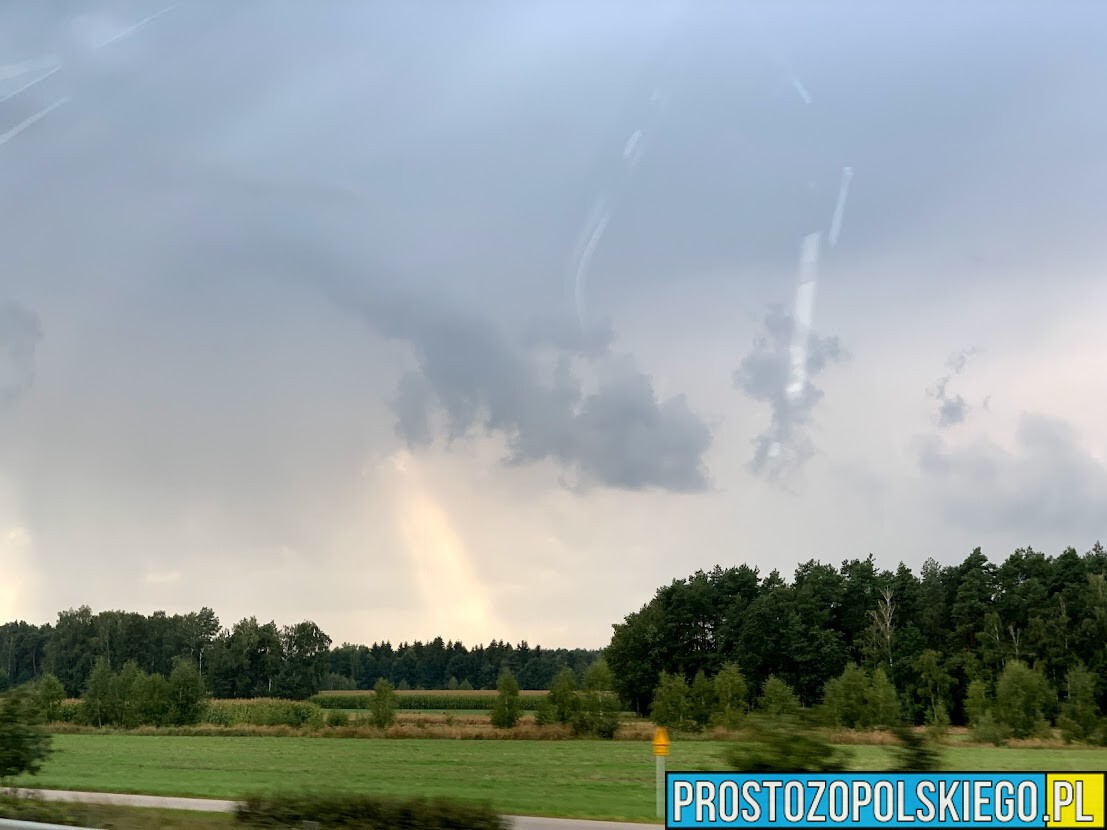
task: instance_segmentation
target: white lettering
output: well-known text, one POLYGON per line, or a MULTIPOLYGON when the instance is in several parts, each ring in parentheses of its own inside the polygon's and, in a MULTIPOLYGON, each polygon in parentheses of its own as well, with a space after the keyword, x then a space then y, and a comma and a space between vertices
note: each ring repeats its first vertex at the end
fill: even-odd
POLYGON ((990 804, 990 798, 985 794, 985 790, 989 787, 991 782, 984 780, 978 780, 973 783, 973 820, 978 823, 989 823, 993 820, 991 815, 984 811, 983 808, 990 804))
POLYGON ((790 823, 797 823, 803 820, 803 813, 804 787, 800 782, 794 781, 790 781, 785 784, 784 791, 784 811, 785 819, 790 823))
POLYGON ((995 802, 994 815, 996 820, 1002 823, 1008 823, 1013 820, 1015 811, 1015 789, 1013 783, 1009 781, 998 781, 995 787, 995 802))
POLYGON ((674 791, 674 809, 673 818, 674 822, 680 822, 682 809, 689 806, 693 803, 693 789, 692 782, 688 781, 676 781, 674 791))
POLYGON ((815 795, 808 812, 807 819, 807 823, 821 823, 826 821, 826 814, 820 814, 820 806, 822 799, 826 792, 827 782, 820 780, 814 780, 809 782, 810 786, 814 789, 815 795))
POLYGON ((958 789, 960 782, 955 781, 951 782, 940 782, 938 793, 939 799, 939 813, 938 824, 954 824, 960 822, 956 808, 953 802, 953 798, 958 789))
POLYGON ((743 784, 742 791, 743 799, 751 808, 742 811, 742 821, 749 823, 755 823, 760 821, 762 813, 760 804, 756 798, 756 794, 761 791, 761 787, 759 783, 755 781, 748 781, 743 784))
POLYGON ((917 782, 916 791, 916 795, 924 809, 918 813, 919 819, 924 822, 933 822, 935 815, 935 805, 927 793, 934 794, 936 787, 935 782, 930 780, 917 782))
POLYGON ((893 820, 894 812, 892 801, 894 792, 891 781, 879 781, 875 784, 874 791, 874 814, 877 820, 882 823, 888 823, 893 820), (883 792, 884 798, 880 797, 883 792))
POLYGON ((1041 815, 1038 800, 1039 788, 1031 781, 1022 781, 1018 787, 1018 817, 1020 822, 1029 823, 1038 823, 1041 819, 1041 815))
POLYGON ((915 815, 907 812, 906 805, 907 800, 906 793, 906 782, 900 780, 897 784, 897 819, 899 823, 913 823, 916 819, 915 815))
POLYGON ((843 823, 849 820, 849 785, 844 781, 831 781, 829 785, 828 810, 830 820, 835 823, 843 823), (837 792, 837 803, 834 797, 837 792))
POLYGON ((853 823, 858 823, 862 821, 861 812, 862 807, 871 805, 873 797, 872 787, 870 783, 866 781, 854 781, 852 787, 852 801, 853 805, 852 816, 853 823))
POLYGON ((730 824, 737 822, 739 814, 739 804, 740 792, 737 782, 728 780, 721 783, 719 790, 719 816, 721 821, 730 824))
POLYGON ((1075 783, 1076 793, 1076 821, 1081 823, 1094 821, 1094 817, 1083 813, 1084 806, 1083 791, 1083 781, 1078 781, 1075 783))
POLYGON ((701 781, 696 781, 696 819, 698 823, 712 822, 716 822, 716 806, 714 802, 715 790, 715 783, 711 781, 701 781), (709 814, 710 818, 704 818, 705 811, 709 814))
POLYGON ((1074 790, 1071 783, 1066 781, 1054 781, 1053 814, 1053 822, 1058 823, 1062 820, 1062 809, 1067 806, 1071 806, 1074 802, 1074 790))
POLYGON ((768 821, 774 824, 777 820, 777 793, 783 783, 779 781, 771 781, 763 783, 768 795, 768 821))

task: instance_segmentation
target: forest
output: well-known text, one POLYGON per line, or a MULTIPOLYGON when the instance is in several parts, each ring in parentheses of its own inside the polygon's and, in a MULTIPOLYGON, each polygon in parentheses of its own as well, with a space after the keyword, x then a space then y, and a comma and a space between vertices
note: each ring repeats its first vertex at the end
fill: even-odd
POLYGON ((218 698, 245 698, 265 696, 305 699, 322 690, 371 690, 379 679, 385 679, 400 689, 493 689, 502 670, 512 670, 523 689, 546 689, 560 670, 570 667, 580 677, 600 652, 582 649, 551 649, 499 641, 467 648, 460 642, 436 638, 429 642, 332 645, 331 638, 312 621, 283 626, 249 617, 225 629, 211 608, 178 615, 116 611, 93 612, 88 606, 60 612, 54 624, 36 625, 21 621, 0 624, 0 690, 30 682, 49 673, 57 677, 70 698, 83 694, 100 657, 116 672, 132 661, 140 671, 169 678, 177 660, 194 662, 212 696, 218 698))
POLYGON ((1004 675, 1041 697, 1042 716, 1056 716, 1075 681, 1098 713, 1107 712, 1107 553, 1098 542, 1083 555, 1071 548, 1053 557, 1026 547, 993 564, 978 548, 958 564, 942 565, 930 558, 916 574, 902 563, 894 570, 879 569, 872 555, 832 565, 810 560, 798 566, 789 582, 775 569, 766 575, 745 564, 699 572, 661 587, 649 602, 614 625, 610 643, 605 650, 555 649, 496 641, 470 648, 457 641, 333 645, 330 637, 311 621, 283 626, 249 617, 226 629, 210 608, 182 615, 75 609, 60 612, 55 623, 39 626, 17 621, 0 626, 0 690, 53 673, 69 698, 84 694, 98 661, 117 672, 132 662, 138 671, 168 678, 181 660, 194 664, 208 694, 216 698, 280 697, 303 700, 322 690, 369 690, 382 678, 400 689, 493 689, 502 671, 511 671, 522 689, 548 689, 560 671, 570 668, 579 680, 602 654, 625 707, 649 716, 657 689, 679 677, 691 689, 700 674, 711 682, 725 669, 741 674, 742 707, 755 707, 770 680, 787 687, 808 708, 858 684, 887 679, 902 715, 917 724, 939 716, 956 725, 967 725, 977 697, 994 694, 1004 675))
POLYGON ((745 565, 699 572, 660 588, 649 602, 617 624, 605 656, 623 700, 640 713, 648 713, 662 678, 682 677, 690 685, 700 672, 712 679, 725 665, 740 669, 752 703, 771 678, 790 686, 805 707, 820 704, 831 680, 851 677, 850 668, 869 672, 880 668, 893 685, 904 715, 919 724, 940 710, 957 726, 969 722, 975 694, 990 693, 1003 675, 1022 665, 1033 671, 1052 701, 1064 701, 1071 678, 1093 678, 1095 706, 1107 711, 1107 553, 1098 542, 1084 555, 1071 548, 1053 557, 1028 548, 1016 550, 1001 563, 991 563, 978 547, 959 564, 943 566, 928 558, 917 575, 901 563, 894 571, 877 569, 873 556, 845 561, 837 567, 812 560, 799 565, 789 583, 776 569, 765 576, 745 565))

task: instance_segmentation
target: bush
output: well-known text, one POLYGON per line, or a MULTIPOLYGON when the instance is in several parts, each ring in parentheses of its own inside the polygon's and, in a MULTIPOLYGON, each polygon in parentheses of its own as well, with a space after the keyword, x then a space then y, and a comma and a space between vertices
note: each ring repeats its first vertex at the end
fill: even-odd
POLYGON ((202 716, 207 696, 206 687, 195 663, 183 659, 177 660, 168 678, 168 688, 170 699, 168 718, 169 724, 181 726, 193 725, 199 722, 202 716))
POLYGON ((47 801, 37 794, 27 793, 18 793, 12 794, 0 793, 0 819, 68 826, 89 827, 95 826, 85 808, 74 805, 47 801))
POLYGON ((0 699, 0 783, 23 774, 35 775, 52 752, 51 737, 39 726, 37 709, 31 696, 25 690, 13 690, 0 699))
POLYGON ((576 694, 577 690, 576 678, 574 673, 571 669, 565 668, 556 676, 550 686, 549 699, 554 711, 555 720, 560 723, 567 724, 571 722, 578 702, 576 694))
POLYGON ((518 682, 510 671, 505 670, 501 673, 498 683, 498 694, 491 715, 491 724, 497 728, 511 728, 516 725, 522 713, 518 682))
POLYGON ((396 697, 395 690, 390 682, 382 678, 377 681, 370 703, 370 723, 377 728, 386 728, 394 722, 396 709, 396 697))
POLYGON ((1088 741, 1094 738, 1099 726, 1099 717, 1096 699, 1096 679, 1094 674, 1083 666, 1079 665, 1069 670, 1065 678, 1066 698, 1061 708, 1061 714, 1058 721, 1065 742, 1088 741))
POLYGON ((717 706, 717 699, 714 684, 706 676, 705 672, 701 669, 696 675, 691 685, 689 695, 691 706, 691 717, 699 729, 705 728, 710 721, 711 717, 717 706))
POLYGON ((758 709, 771 718, 787 719, 798 718, 802 710, 801 702, 792 689, 785 681, 778 677, 770 675, 765 682, 758 704, 758 709))
POLYGON ((326 714, 326 725, 329 727, 339 727, 348 726, 350 719, 348 713, 340 710, 329 710, 326 714))
POLYGON ((898 760, 894 769, 903 772, 927 772, 940 769, 942 765, 942 755, 940 751, 926 734, 918 732, 906 725, 898 725, 894 731, 899 743, 896 752, 898 760))
POLYGON ((574 712, 570 723, 573 733, 578 736, 588 736, 611 740, 617 734, 620 724, 621 704, 616 693, 609 691, 585 691, 578 694, 578 706, 574 712))
POLYGON ((46 673, 34 685, 34 693, 35 704, 42 721, 46 723, 52 723, 58 721, 62 703, 65 699, 65 690, 59 679, 53 673, 46 673))
POLYGON ((536 708, 535 723, 539 726, 547 726, 558 722, 557 715, 557 711, 548 696, 542 698, 536 708))
POLYGON ((690 690, 684 677, 678 674, 670 674, 663 671, 660 676, 660 681, 655 692, 651 709, 651 720, 658 726, 688 731, 692 731, 697 727, 692 717, 692 706, 690 690))
POLYGON ((320 708, 309 702, 269 698, 209 701, 201 718, 204 723, 220 726, 286 726, 294 728, 312 728, 322 726, 324 722, 324 713, 320 708))
POLYGON ((508 822, 494 811, 491 806, 443 799, 399 799, 363 795, 315 794, 291 795, 249 797, 236 808, 235 818, 238 823, 257 828, 301 827, 305 822, 316 822, 322 830, 341 827, 353 830, 508 830, 508 822))
POLYGON ((1010 736, 1010 730, 1006 725, 998 721, 991 710, 987 710, 978 719, 975 725, 970 728, 970 734, 975 740, 986 743, 990 743, 996 746, 1002 746, 1010 736))
POLYGON ((846 770, 850 756, 820 736, 806 729, 799 719, 793 717, 773 718, 762 715, 751 715, 748 720, 748 740, 733 745, 724 753, 724 761, 729 768, 743 772, 834 772, 846 770))
POLYGON ((995 701, 995 717, 1008 728, 1014 737, 1023 738, 1042 733, 1048 729, 1045 716, 1057 699, 1044 674, 1032 669, 1020 661, 1009 661, 996 684, 995 701))
POLYGON ((876 669, 870 677, 865 693, 865 705, 862 725, 866 727, 880 728, 894 727, 901 722, 901 706, 895 688, 882 667, 876 669))
POLYGON ((724 666, 714 679, 716 707, 712 720, 715 724, 733 730, 742 724, 747 708, 748 685, 737 664, 731 663, 724 666))

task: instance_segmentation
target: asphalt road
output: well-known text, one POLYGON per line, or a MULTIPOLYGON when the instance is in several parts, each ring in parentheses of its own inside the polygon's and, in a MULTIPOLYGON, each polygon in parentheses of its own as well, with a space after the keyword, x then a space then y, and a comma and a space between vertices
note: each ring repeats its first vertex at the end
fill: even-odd
MULTIPOLYGON (((210 812, 230 812, 235 808, 235 802, 219 800, 105 793, 90 793, 70 791, 35 790, 29 791, 47 800, 79 802, 149 808, 171 809, 210 812)), ((515 830, 638 830, 655 825, 631 823, 609 822, 554 818, 509 816, 515 830)))

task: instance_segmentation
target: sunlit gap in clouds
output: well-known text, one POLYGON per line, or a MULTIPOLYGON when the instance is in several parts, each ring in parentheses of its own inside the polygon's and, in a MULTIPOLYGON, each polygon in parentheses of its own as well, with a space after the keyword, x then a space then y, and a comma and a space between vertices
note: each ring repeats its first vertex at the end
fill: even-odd
POLYGON ((473 567, 473 559, 445 508, 441 505, 425 481, 418 460, 405 449, 391 455, 388 483, 392 496, 394 516, 401 543, 407 553, 423 602, 423 612, 428 634, 447 631, 461 641, 484 642, 495 630, 504 630, 493 611, 491 602, 473 567))
POLYGON ((37 575, 32 566, 33 541, 29 531, 18 519, 9 488, 0 480, 0 619, 11 620, 34 617, 38 599, 36 590, 37 575))

